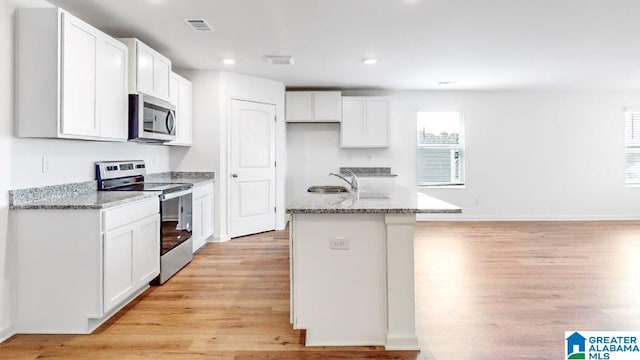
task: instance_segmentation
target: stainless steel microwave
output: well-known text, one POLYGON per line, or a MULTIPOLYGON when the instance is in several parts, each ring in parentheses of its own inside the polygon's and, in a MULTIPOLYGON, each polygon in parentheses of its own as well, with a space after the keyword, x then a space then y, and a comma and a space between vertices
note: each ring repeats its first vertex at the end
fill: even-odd
POLYGON ((168 102, 150 96, 139 94, 129 94, 129 140, 144 142, 163 142, 175 140, 176 129, 175 106, 168 102))

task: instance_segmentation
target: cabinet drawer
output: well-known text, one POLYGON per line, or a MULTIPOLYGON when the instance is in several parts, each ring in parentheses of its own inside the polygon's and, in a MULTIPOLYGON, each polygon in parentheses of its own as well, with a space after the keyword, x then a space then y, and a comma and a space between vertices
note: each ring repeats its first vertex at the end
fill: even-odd
POLYGON ((118 208, 104 211, 102 215, 103 231, 108 231, 144 218, 159 212, 159 199, 155 197, 131 204, 128 204, 118 208))
POLYGON ((209 195, 213 194, 214 189, 213 188, 213 184, 211 183, 207 183, 207 184, 196 186, 193 189, 193 199, 198 199, 203 197, 209 195))

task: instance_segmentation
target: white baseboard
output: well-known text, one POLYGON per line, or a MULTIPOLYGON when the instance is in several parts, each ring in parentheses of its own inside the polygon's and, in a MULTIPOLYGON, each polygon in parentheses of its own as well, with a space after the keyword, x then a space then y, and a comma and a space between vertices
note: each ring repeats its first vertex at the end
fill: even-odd
POLYGON ((228 234, 225 234, 221 235, 215 235, 207 240, 209 242, 214 242, 219 243, 228 241, 231 239, 229 235, 228 234))
POLYGON ((13 325, 10 325, 2 329, 0 329, 0 343, 1 343, 7 340, 11 337, 16 334, 15 329, 13 325))
POLYGON ((284 221, 276 223, 275 230, 277 231, 281 231, 285 229, 288 224, 290 220, 290 214, 285 214, 284 221))
POLYGON ((366 346, 385 346, 384 342, 377 341, 371 340, 349 341, 319 341, 317 342, 305 340, 305 346, 310 347, 332 346, 339 347, 345 347, 366 346))
POLYGON ((417 214, 416 221, 424 222, 435 221, 466 222, 481 222, 485 221, 488 222, 492 221, 503 222, 512 221, 516 222, 520 221, 524 222, 543 221, 623 221, 640 220, 640 215, 631 216, 627 215, 578 215, 556 216, 543 215, 537 216, 473 216, 442 214, 417 214))
POLYGON ((390 335, 388 334, 386 339, 385 350, 413 350, 417 351, 420 350, 419 342, 417 337, 415 334, 405 335, 390 335))

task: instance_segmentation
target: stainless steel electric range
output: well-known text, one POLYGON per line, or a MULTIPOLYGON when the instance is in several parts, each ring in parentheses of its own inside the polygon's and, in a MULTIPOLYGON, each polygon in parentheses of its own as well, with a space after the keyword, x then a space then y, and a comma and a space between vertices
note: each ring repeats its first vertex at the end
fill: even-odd
MULTIPOLYGON (((96 176, 99 191, 154 191, 159 193, 160 201, 160 211, 161 219, 160 274, 151 284, 161 284, 165 282, 191 261, 193 257, 192 242, 192 184, 176 183, 145 182, 146 168, 144 161, 139 160, 131 161, 112 161, 96 162, 96 176)), ((149 256, 157 256, 155 253, 149 256)))

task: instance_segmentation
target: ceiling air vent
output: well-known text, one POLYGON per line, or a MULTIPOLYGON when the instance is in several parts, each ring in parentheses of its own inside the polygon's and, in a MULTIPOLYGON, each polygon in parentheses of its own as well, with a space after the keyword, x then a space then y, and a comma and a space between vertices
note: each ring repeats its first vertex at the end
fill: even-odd
POLYGON ((266 60, 269 64, 280 65, 290 65, 294 64, 294 61, 293 56, 266 56, 266 60))
POLYGON ((193 31, 213 31, 213 29, 207 21, 203 19, 185 19, 185 21, 193 31))

